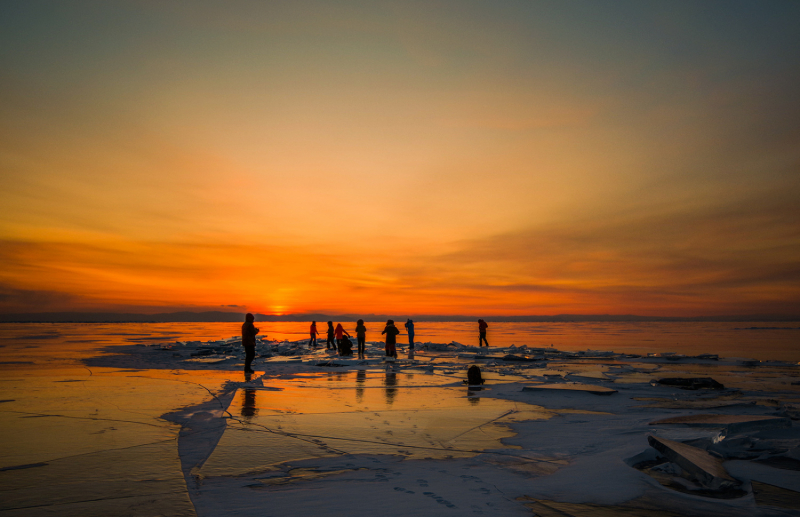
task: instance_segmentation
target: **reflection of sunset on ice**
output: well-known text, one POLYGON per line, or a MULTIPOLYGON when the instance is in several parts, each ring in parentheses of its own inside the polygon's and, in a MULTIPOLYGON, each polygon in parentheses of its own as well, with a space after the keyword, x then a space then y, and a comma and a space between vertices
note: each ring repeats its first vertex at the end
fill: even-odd
MULTIPOLYGON (((137 513, 180 515, 262 515, 266 505, 274 515, 303 515, 310 511, 343 516, 382 508, 385 515, 439 515, 443 510, 516 514, 528 507, 543 515, 581 515, 585 510, 650 515, 653 508, 679 515, 792 515, 800 496, 794 451, 800 443, 793 421, 800 417, 797 357, 788 362, 721 357, 712 353, 689 355, 648 348, 641 354, 586 349, 574 343, 563 348, 504 344, 486 349, 451 342, 417 341, 413 358, 403 348, 395 361, 386 364, 381 342, 368 342, 365 359, 338 356, 335 350, 309 349, 307 339, 283 340, 306 325, 281 323, 266 329, 278 340, 258 340, 254 374, 242 374, 244 355, 240 337, 219 338, 237 325, 215 324, 9 324, 2 327, 0 424, 6 439, 0 443, 0 483, 5 488, 0 510, 43 508, 84 515, 137 513), (468 367, 479 366, 484 384, 466 386, 468 367), (681 390, 673 379, 689 378, 710 389, 681 390), (360 495, 341 498, 342 490, 360 495)), ((559 327, 525 333, 513 325, 492 324, 494 331, 512 333, 520 343, 558 338, 559 327)), ((416 323, 417 336, 459 335, 449 324, 416 323)), ((771 330, 730 332, 727 338, 755 333, 777 341, 799 330, 785 325, 771 330)), ((713 331, 694 324, 699 342, 714 343, 713 331)), ((663 324, 658 332, 677 331, 687 323, 663 324)), ((616 335, 636 328, 625 323, 613 326, 616 335)), ((592 336, 592 330, 572 334, 577 343, 592 336)))

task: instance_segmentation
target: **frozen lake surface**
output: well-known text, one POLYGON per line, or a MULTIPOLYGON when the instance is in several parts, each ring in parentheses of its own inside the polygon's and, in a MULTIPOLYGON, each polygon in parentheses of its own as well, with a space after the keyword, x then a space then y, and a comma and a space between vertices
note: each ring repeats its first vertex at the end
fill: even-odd
MULTIPOLYGON (((369 343, 365 361, 307 349, 304 323, 259 324, 270 339, 259 342, 254 376, 241 374, 243 356, 235 324, 3 325, 0 329, 0 512, 9 515, 298 515, 572 515, 800 515, 800 434, 796 429, 800 391, 795 328, 765 329, 773 324, 490 324, 490 350, 460 345, 475 337, 472 324, 417 323, 418 350, 412 357, 403 349, 397 363, 384 363, 381 343, 369 343), (693 464, 654 449, 649 436, 691 447, 693 464), (703 461, 722 466, 734 483, 721 487, 702 476, 703 461), (674 425, 661 419, 708 414, 717 415, 710 425, 674 425), (688 390, 667 379, 713 379, 723 387, 688 390), (482 386, 465 386, 466 368, 478 364, 486 381, 482 386), (752 423, 724 426, 726 420, 752 423)), ((368 322, 368 339, 377 338, 382 325, 368 322)))

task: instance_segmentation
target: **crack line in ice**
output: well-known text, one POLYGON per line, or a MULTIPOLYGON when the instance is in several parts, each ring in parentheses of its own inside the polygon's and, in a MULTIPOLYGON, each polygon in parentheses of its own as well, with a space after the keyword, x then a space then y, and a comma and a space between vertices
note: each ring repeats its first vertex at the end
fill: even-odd
MULTIPOLYGON (((219 399, 217 395, 213 393, 210 389, 203 385, 197 382, 180 379, 173 379, 157 377, 152 377, 144 375, 139 375, 137 376, 129 376, 132 377, 136 377, 150 379, 161 380, 171 382, 176 382, 197 385, 195 386, 199 386, 208 392, 217 402, 222 410, 227 412, 225 407, 219 399)), ((236 387, 225 390, 226 392, 231 391, 236 389, 236 387)))
MULTIPOLYGON (((296 433, 290 433, 283 431, 277 431, 269 428, 261 424, 249 424, 264 428, 269 433, 277 434, 309 443, 314 445, 324 450, 329 450, 336 453, 344 455, 348 454, 347 452, 332 448, 326 444, 321 444, 314 441, 303 438, 300 436, 308 436, 314 438, 326 438, 324 437, 318 437, 296 433)), ((231 419, 245 426, 248 424, 239 419, 236 418, 231 415, 231 419)), ((254 430, 258 432, 265 432, 258 430, 254 430)), ((226 409, 226 413, 230 414, 226 409)))
MULTIPOLYGON (((103 449, 95 451, 92 451, 49 459, 40 462, 45 464, 66 459, 73 458, 106 452, 113 451, 119 451, 131 449, 144 446, 161 444, 174 441, 174 438, 168 438, 166 439, 123 447, 103 449)), ((0 510, 1 512, 7 510, 0 510)))
POLYGON ((484 426, 492 423, 496 421, 509 415, 510 414, 518 412, 517 410, 508 410, 508 411, 500 415, 495 418, 466 430, 460 434, 450 439, 452 441, 476 429, 478 429, 484 426))
MULTIPOLYGON (((68 505, 95 502, 102 501, 127 499, 144 496, 141 494, 133 494, 135 495, 112 497, 108 497, 65 502, 54 503, 8 508, 1 510, 3 512, 17 510, 50 507, 54 507, 68 505)), ((146 496, 154 496, 176 494, 185 494, 185 491, 175 490, 177 491, 172 491, 160 493, 150 493, 146 496)))
MULTIPOLYGON (((368 443, 386 446, 429 450, 461 452, 477 454, 481 454, 485 453, 509 456, 526 459, 527 461, 550 463, 561 465, 558 461, 554 460, 535 459, 520 455, 506 453, 499 451, 489 452, 485 450, 459 449, 445 446, 439 447, 433 447, 401 444, 401 443, 377 441, 373 440, 314 435, 299 433, 291 433, 284 431, 273 430, 261 424, 249 424, 235 418, 232 419, 246 426, 251 425, 261 427, 265 430, 253 429, 254 432, 266 432, 283 436, 302 440, 324 448, 319 443, 308 440, 303 440, 301 437, 337 440, 360 443, 368 443)), ((351 454, 346 452, 330 449, 343 454, 351 454)))
POLYGON ((105 418, 87 417, 52 414, 37 413, 11 410, 2 410, 1 413, 16 413, 41 417, 52 417, 76 419, 102 421, 117 422, 137 424, 151 426, 164 429, 166 426, 144 422, 130 421, 126 420, 105 418))
MULTIPOLYGON (((504 498, 508 501, 514 503, 518 502, 508 497, 502 490, 498 488, 496 484, 492 484, 494 487, 502 496, 504 498)), ((568 516, 570 515, 559 511, 558 513, 568 516)), ((557 512, 558 510, 553 509, 557 512)))

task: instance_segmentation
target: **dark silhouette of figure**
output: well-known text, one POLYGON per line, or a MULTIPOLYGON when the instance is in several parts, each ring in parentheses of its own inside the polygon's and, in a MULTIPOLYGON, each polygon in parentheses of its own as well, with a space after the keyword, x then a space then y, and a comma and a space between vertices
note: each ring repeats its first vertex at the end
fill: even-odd
POLYGON ((247 313, 245 322, 242 326, 242 344, 245 350, 245 358, 244 373, 255 373, 251 368, 251 364, 255 356, 256 335, 259 333, 259 329, 254 326, 254 317, 252 313, 247 313))
POLYGON ((366 370, 358 370, 356 377, 356 398, 358 403, 362 403, 364 391, 364 386, 366 379, 366 370))
POLYGON ((409 344, 409 350, 412 351, 414 350, 414 334, 415 334, 413 321, 411 319, 407 319, 407 322, 405 323, 405 327, 407 331, 409 344))
POLYGON ((359 319, 355 330, 357 339, 358 355, 359 359, 363 359, 365 352, 365 342, 366 328, 363 319, 359 319))
POLYGON ((316 336, 320 333, 317 331, 316 322, 312 321, 310 328, 310 333, 309 348, 313 347, 317 349, 317 338, 316 336))
POLYGON ((484 382, 482 377, 480 368, 476 365, 473 365, 468 368, 467 375, 467 381, 468 385, 474 386, 483 384, 484 382))
POLYGON ((486 339, 486 329, 488 328, 488 324, 482 319, 478 319, 479 327, 479 348, 485 341, 487 348, 489 345, 486 339))
POLYGON ((353 356, 352 345, 353 345, 350 336, 344 336, 339 342, 340 349, 339 354, 342 356, 353 356))
POLYGON ((334 329, 332 321, 328 321, 327 324, 328 324, 327 333, 327 349, 331 349, 336 348, 334 344, 334 329))
POLYGON ((247 419, 257 415, 258 411, 256 404, 256 389, 245 389, 243 392, 243 402, 241 410, 241 415, 247 419))
POLYGON ((396 387, 397 383, 396 372, 387 370, 385 379, 384 383, 386 387, 385 397, 387 405, 392 405, 393 402, 397 393, 397 389, 396 387))
MULTIPOLYGON (((340 322, 336 327, 334 332, 334 336, 336 340, 337 348, 339 355, 343 355, 343 336, 351 337, 344 329, 340 322)), ((352 342, 351 345, 352 348, 352 342)))
POLYGON ((397 358, 396 345, 396 337, 400 332, 395 325, 393 320, 389 319, 387 322, 385 329, 380 333, 386 335, 385 346, 386 356, 397 358))

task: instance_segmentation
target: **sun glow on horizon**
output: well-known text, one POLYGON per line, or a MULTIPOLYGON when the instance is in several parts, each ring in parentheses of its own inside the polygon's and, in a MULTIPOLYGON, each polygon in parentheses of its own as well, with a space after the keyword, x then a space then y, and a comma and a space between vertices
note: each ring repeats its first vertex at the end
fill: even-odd
POLYGON ((220 307, 245 307, 269 313, 535 314, 588 313, 690 316, 734 314, 800 314, 800 202, 799 91, 797 3, 675 4, 665 8, 641 2, 576 2, 569 7, 540 3, 401 5, 376 1, 357 8, 334 3, 238 4, 56 4, 40 9, 19 1, 0 5, 0 136, 0 311, 8 313, 73 310, 216 310, 220 307))

